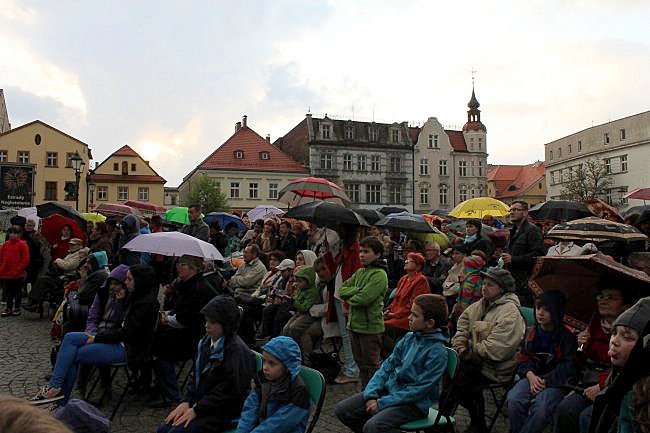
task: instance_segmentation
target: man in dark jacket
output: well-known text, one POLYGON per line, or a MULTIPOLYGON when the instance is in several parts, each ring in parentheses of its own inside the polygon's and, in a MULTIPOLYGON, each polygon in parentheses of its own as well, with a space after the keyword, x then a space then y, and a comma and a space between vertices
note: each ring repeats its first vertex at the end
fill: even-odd
POLYGON ((446 257, 442 257, 440 253, 440 245, 435 242, 427 242, 424 247, 425 263, 422 269, 422 272, 428 281, 431 292, 435 294, 442 294, 442 286, 452 265, 450 260, 446 257))
POLYGON ((208 225, 201 219, 201 205, 195 204, 188 207, 188 216, 190 223, 182 228, 181 232, 206 242, 209 242, 210 236, 210 229, 208 225))
POLYGON ((229 427, 233 427, 240 415, 246 398, 250 390, 251 381, 255 373, 255 356, 236 333, 239 321, 239 309, 234 299, 226 296, 216 296, 200 311, 205 317, 206 336, 199 342, 195 372, 191 377, 185 398, 166 418, 164 423, 158 428, 158 433, 182 431, 197 433, 219 432, 229 427))
POLYGON ((287 221, 282 221, 279 226, 279 239, 278 250, 283 251, 287 259, 295 260, 297 249, 297 241, 296 236, 292 233, 291 228, 291 224, 287 221))
POLYGON ((516 292, 522 305, 529 307, 533 306, 533 299, 532 294, 528 286, 528 278, 536 257, 545 255, 542 235, 540 229, 528 221, 528 204, 523 201, 515 201, 511 204, 510 213, 510 220, 514 226, 510 229, 510 235, 508 243, 506 247, 506 252, 502 254, 502 258, 507 268, 511 271, 516 283, 516 292))

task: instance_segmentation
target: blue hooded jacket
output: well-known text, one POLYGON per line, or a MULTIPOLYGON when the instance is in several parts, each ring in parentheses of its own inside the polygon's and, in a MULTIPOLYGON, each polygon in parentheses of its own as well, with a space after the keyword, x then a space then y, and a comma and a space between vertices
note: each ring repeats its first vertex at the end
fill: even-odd
POLYGON ((382 363, 380 368, 373 376, 364 391, 364 400, 376 399, 379 411, 389 407, 403 405, 411 405, 416 407, 426 414, 431 406, 438 401, 440 381, 447 368, 447 352, 444 345, 448 340, 448 336, 439 329, 432 332, 409 332, 397 343, 392 354, 382 363))
POLYGON ((282 362, 289 373, 282 378, 273 382, 266 380, 262 371, 258 372, 254 386, 247 398, 237 428, 237 433, 269 433, 274 432, 301 433, 305 431, 310 412, 310 399, 308 391, 299 376, 302 358, 299 346, 291 337, 279 336, 269 341, 262 349, 282 362), (263 399, 267 402, 265 407, 260 406, 263 399))

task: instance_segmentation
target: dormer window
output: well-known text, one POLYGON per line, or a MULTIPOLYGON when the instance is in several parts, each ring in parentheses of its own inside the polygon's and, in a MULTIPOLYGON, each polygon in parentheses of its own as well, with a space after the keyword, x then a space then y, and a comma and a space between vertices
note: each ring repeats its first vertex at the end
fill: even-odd
POLYGON ((263 151, 264 152, 260 152, 260 159, 264 160, 268 160, 270 159, 270 155, 269 152, 263 151))
POLYGON ((235 160, 236 159, 244 159, 244 152, 241 150, 236 150, 234 153, 235 160))
POLYGON ((376 126, 370 126, 369 131, 369 138, 370 142, 376 142, 378 139, 378 131, 376 126))
POLYGON ((351 140, 354 138, 354 131, 352 126, 346 126, 345 131, 345 135, 346 139, 351 140))
POLYGON ((331 137, 331 125, 329 124, 325 124, 321 125, 321 137, 324 139, 330 139, 331 137))

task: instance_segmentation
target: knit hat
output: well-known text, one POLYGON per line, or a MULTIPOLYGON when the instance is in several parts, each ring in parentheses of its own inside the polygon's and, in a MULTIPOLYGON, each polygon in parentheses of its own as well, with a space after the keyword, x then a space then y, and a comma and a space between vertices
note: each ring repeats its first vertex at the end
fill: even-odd
POLYGON ((412 252, 407 254, 407 259, 414 261, 420 268, 422 268, 425 262, 425 260, 421 253, 416 253, 412 252))
POLYGON ((221 324, 225 335, 230 336, 234 335, 237 331, 240 319, 240 310, 235 300, 231 296, 218 295, 211 299, 200 311, 202 314, 212 321, 215 321, 221 324))
POLYGON ((481 272, 481 275, 494 281, 500 286, 504 293, 514 292, 515 288, 515 281, 509 270, 507 270, 494 267, 489 267, 485 272, 481 272))
POLYGON ((631 328, 635 330, 641 334, 644 330, 650 320, 650 297, 646 297, 641 299, 629 309, 620 314, 613 324, 614 327, 619 325, 631 328))
POLYGON ((472 219, 468 219, 466 222, 466 226, 470 225, 474 226, 479 230, 481 230, 482 226, 481 220, 473 218, 472 219))

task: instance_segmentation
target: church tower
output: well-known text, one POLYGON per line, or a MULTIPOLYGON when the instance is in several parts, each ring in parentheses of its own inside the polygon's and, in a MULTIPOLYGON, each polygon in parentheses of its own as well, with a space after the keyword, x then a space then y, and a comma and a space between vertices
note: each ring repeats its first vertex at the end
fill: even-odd
POLYGON ((4 96, 3 89, 0 89, 0 134, 9 131, 11 128, 8 117, 4 96))
POLYGON ((473 84, 471 98, 468 104, 467 121, 463 127, 463 133, 469 152, 487 153, 486 132, 486 127, 481 121, 481 111, 479 110, 480 104, 477 99, 475 93, 474 85, 473 84))

